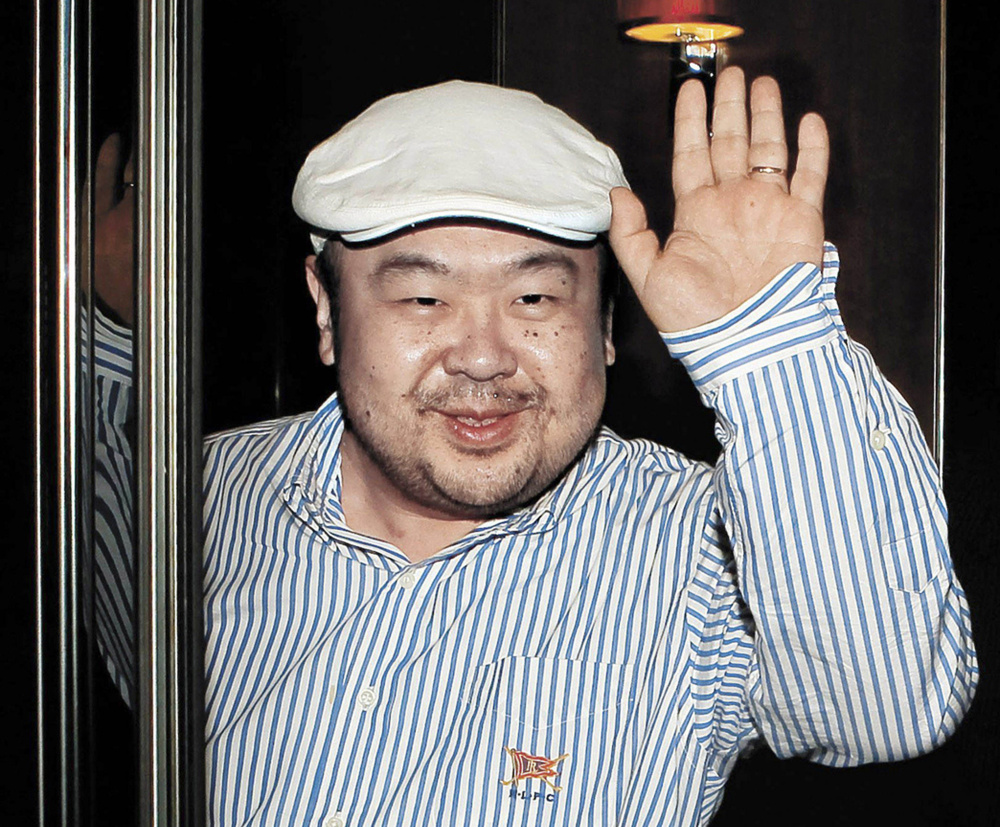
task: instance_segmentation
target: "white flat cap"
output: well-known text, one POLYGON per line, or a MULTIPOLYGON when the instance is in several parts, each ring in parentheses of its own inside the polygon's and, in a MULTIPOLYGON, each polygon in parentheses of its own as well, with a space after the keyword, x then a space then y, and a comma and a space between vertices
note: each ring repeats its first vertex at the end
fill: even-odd
POLYGON ((350 242, 373 240, 422 221, 447 218, 476 218, 508 223, 569 241, 589 241, 610 227, 610 189, 628 185, 616 154, 566 114, 529 93, 486 84, 452 81, 380 99, 311 152, 299 173, 292 197, 296 213, 313 227, 313 243, 318 253, 329 235, 335 234, 350 242))

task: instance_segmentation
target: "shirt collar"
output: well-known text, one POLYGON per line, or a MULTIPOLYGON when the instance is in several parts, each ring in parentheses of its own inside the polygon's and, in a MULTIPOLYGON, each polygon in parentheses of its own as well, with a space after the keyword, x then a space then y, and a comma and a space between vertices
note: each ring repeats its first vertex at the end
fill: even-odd
POLYGON ((330 505, 335 503, 335 510, 339 511, 342 520, 342 510, 340 506, 340 445, 344 427, 343 415, 336 393, 328 398, 303 427, 292 455, 289 460, 289 470, 279 487, 280 495, 294 512, 308 521, 326 522, 330 505))
MULTIPOLYGON (((341 501, 341 442, 345 426, 343 412, 334 393, 306 423, 290 462, 290 468, 280 489, 282 497, 294 512, 326 533, 340 534, 345 531, 354 534, 346 527, 341 501)), ((474 543, 499 534, 537 532, 547 531, 611 483, 615 468, 620 464, 614 460, 623 453, 623 442, 606 428, 602 429, 559 480, 536 500, 509 514, 488 519, 451 547, 457 552, 474 543)))

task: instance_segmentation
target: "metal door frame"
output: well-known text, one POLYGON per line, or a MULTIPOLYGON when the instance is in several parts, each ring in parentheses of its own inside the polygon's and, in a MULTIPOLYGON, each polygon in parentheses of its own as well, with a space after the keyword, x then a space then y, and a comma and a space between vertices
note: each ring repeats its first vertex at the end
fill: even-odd
MULTIPOLYGON (((139 415, 136 453, 139 667, 138 707, 140 824, 197 826, 204 823, 204 724, 201 537, 200 320, 200 108, 201 0, 139 0, 138 35, 139 120, 137 157, 135 374, 139 415)), ((87 717, 80 691, 86 663, 78 646, 81 604, 82 509, 86 501, 81 410, 81 312, 86 301, 80 276, 90 257, 80 240, 90 238, 86 212, 81 207, 92 152, 89 144, 90 0, 36 0, 34 19, 34 372, 36 651, 39 825, 80 824, 85 816, 81 809, 87 717)))

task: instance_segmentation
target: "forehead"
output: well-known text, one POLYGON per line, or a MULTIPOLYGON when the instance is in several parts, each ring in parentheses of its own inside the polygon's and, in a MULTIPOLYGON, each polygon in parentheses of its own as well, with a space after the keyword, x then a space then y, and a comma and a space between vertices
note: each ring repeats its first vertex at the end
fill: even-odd
POLYGON ((585 276, 597 274, 599 262, 598 244, 573 244, 496 225, 460 224, 436 224, 393 236, 385 241, 360 245, 349 245, 339 242, 335 245, 336 263, 342 277, 352 272, 370 274, 387 268, 401 270, 409 268, 425 270, 446 275, 470 275, 536 269, 560 269, 571 275, 585 276))

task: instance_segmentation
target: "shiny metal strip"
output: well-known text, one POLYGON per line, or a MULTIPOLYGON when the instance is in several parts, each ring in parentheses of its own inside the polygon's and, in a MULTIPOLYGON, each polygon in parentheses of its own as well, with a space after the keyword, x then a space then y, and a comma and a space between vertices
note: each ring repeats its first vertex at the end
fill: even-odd
POLYGON ((161 277, 165 275, 163 225, 166 214, 164 202, 164 139, 171 129, 163 121, 163 54, 166 47, 162 4, 155 0, 139 3, 139 107, 137 170, 137 289, 136 344, 138 403, 137 497, 138 613, 140 761, 139 776, 140 823, 144 825, 167 825, 169 780, 165 772, 165 751, 170 740, 163 716, 167 706, 167 638, 165 626, 166 598, 163 575, 168 546, 166 500, 164 481, 165 450, 161 399, 165 398, 162 358, 164 285, 161 277))
POLYGON ((198 80, 195 74, 200 7, 189 0, 143 0, 139 13, 139 112, 137 182, 137 373, 139 430, 137 460, 139 588, 139 631, 140 813, 142 825, 195 825, 203 823, 203 756, 200 570, 200 429, 196 395, 201 391, 197 366, 197 286, 199 277, 196 215, 198 80))
POLYGON ((945 403, 945 343, 946 321, 945 313, 946 273, 945 259, 946 249, 945 225, 946 221, 946 200, 947 96, 947 0, 941 0, 940 7, 939 86, 939 140, 937 210, 937 226, 934 317, 935 321, 935 351, 933 452, 939 466, 943 466, 944 459, 945 403))
POLYGON ((86 47, 80 40, 87 9, 86 0, 58 0, 54 4, 36 0, 34 12, 34 143, 33 212, 34 326, 35 359, 34 368, 35 558, 38 809, 40 825, 74 825, 81 822, 80 774, 82 718, 80 683, 78 556, 82 551, 80 528, 82 448, 81 441, 80 373, 81 225, 81 138, 87 136, 87 110, 78 105, 80 89, 87 89, 87 77, 77 77, 86 47))
POLYGON ((34 174, 35 386, 35 492, 38 719, 39 824, 67 825, 80 823, 80 734, 81 730, 78 572, 80 487, 80 297, 80 137, 86 134, 86 113, 78 108, 78 92, 87 79, 78 79, 80 21, 86 9, 74 0, 62 0, 50 5, 37 0, 35 8, 34 174), (54 575, 55 589, 48 595, 42 587, 50 571, 54 575), (53 597, 56 605, 50 609, 45 601, 53 597), (46 300, 52 313, 46 320, 46 300))
POLYGON ((77 547, 77 510, 79 506, 78 405, 79 337, 77 297, 79 293, 79 228, 76 221, 79 193, 76 186, 78 129, 76 104, 77 6, 73 0, 60 4, 60 27, 57 132, 63 139, 59 148, 57 180, 57 286, 56 309, 58 370, 56 385, 58 436, 56 478, 59 482, 57 516, 58 531, 60 600, 59 622, 60 652, 59 675, 64 698, 60 705, 61 795, 64 820, 78 814, 77 772, 79 764, 76 743, 78 704, 78 686, 76 670, 77 612, 77 567, 74 553, 77 547))
POLYGON ((38 824, 42 827, 46 824, 45 769, 46 764, 44 703, 45 697, 43 631, 46 627, 43 611, 43 591, 42 586, 44 561, 43 512, 43 391, 42 387, 44 342, 42 293, 43 289, 42 244, 41 167, 41 110, 43 97, 42 82, 42 13, 39 0, 34 3, 33 54, 34 87, 33 92, 33 247, 32 253, 34 290, 33 319, 34 362, 33 369, 34 510, 35 550, 34 572, 35 586, 36 718, 37 751, 36 756, 38 824))

